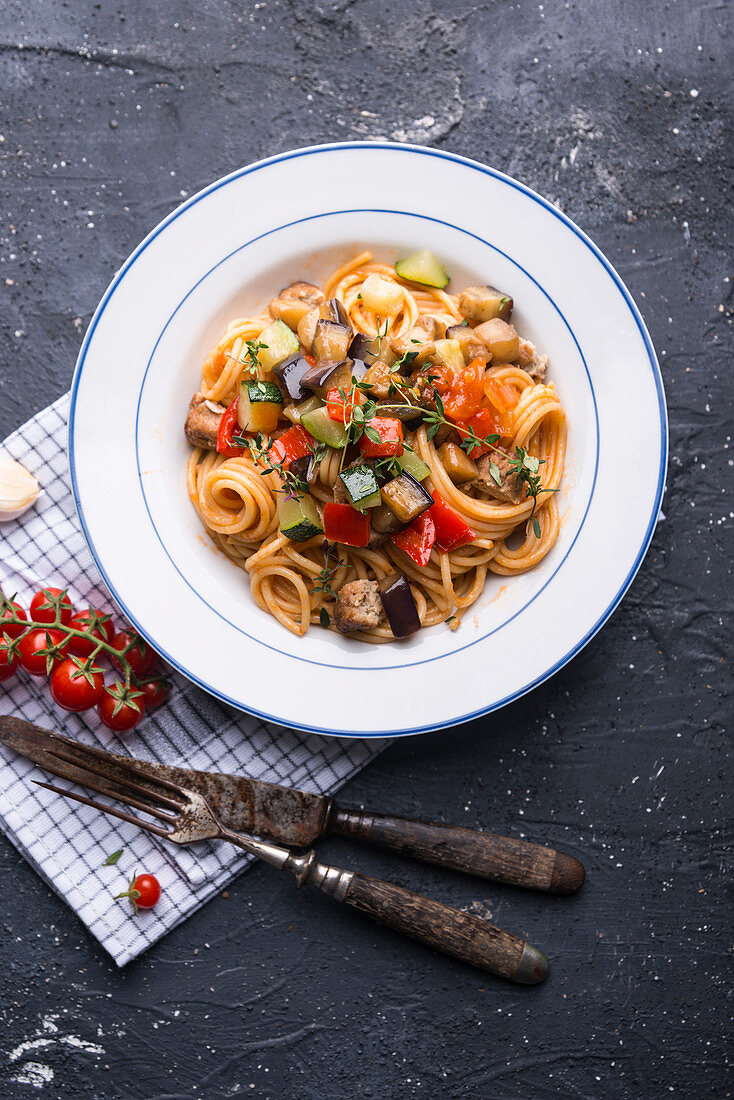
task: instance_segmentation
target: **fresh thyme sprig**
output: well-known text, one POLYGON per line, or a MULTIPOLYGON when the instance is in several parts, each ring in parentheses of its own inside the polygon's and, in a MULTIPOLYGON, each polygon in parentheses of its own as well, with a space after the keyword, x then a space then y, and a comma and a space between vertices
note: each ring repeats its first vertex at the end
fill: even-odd
POLYGON ((247 350, 245 356, 241 358, 241 362, 249 367, 257 375, 261 366, 258 355, 259 350, 268 348, 268 345, 254 340, 245 341, 245 346, 247 350))
POLYGON ((321 591, 326 596, 336 600, 336 595, 332 583, 338 569, 346 564, 339 558, 336 544, 325 541, 322 546, 324 561, 324 566, 316 577, 312 589, 313 593, 321 591), (337 555, 332 563, 332 555, 337 555))

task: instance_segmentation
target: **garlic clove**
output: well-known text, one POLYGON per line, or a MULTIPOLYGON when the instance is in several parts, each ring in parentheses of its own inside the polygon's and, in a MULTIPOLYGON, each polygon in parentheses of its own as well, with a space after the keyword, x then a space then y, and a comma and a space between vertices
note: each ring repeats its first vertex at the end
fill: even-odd
POLYGON ((37 479, 22 465, 6 455, 0 453, 0 523, 16 519, 22 515, 34 504, 40 493, 40 489, 37 479))

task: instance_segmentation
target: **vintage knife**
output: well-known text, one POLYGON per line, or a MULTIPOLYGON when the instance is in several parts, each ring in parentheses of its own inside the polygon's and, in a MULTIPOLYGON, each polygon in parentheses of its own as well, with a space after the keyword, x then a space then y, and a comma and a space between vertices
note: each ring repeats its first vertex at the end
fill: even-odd
MULTIPOLYGON (((556 894, 571 894, 582 885, 586 873, 577 858, 534 843, 476 830, 363 811, 340 808, 332 798, 242 776, 192 770, 137 759, 136 768, 143 774, 158 775, 200 792, 223 823, 231 829, 273 839, 290 846, 305 847, 326 834, 337 834, 377 845, 415 859, 492 880, 556 894)), ((48 749, 61 742, 73 752, 75 740, 45 730, 17 717, 0 716, 0 742, 41 766, 49 762, 48 749)), ((90 751, 115 775, 117 759, 131 760, 96 748, 90 751)))

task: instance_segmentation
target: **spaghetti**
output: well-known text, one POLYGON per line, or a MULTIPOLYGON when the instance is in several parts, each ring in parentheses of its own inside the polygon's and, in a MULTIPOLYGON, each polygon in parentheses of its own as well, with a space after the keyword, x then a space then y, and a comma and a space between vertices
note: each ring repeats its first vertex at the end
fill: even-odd
POLYGON ((385 592, 396 576, 404 578, 422 628, 448 621, 452 630, 482 593, 488 572, 512 577, 535 567, 548 554, 560 531, 556 492, 563 474, 566 439, 565 413, 553 384, 544 381, 545 359, 508 324, 513 301, 490 288, 470 288, 458 295, 445 291, 432 270, 377 263, 366 250, 333 272, 320 288, 300 283, 279 293, 266 314, 233 320, 206 359, 186 430, 193 447, 188 464, 188 493, 204 527, 219 549, 248 574, 254 601, 299 637, 315 624, 346 630, 362 642, 389 643, 403 632, 368 593, 385 592), (333 514, 361 533, 337 538, 328 526, 333 514), (292 337, 291 356, 274 363, 282 330, 292 337), (294 431, 312 452, 293 460, 288 451, 294 431), (295 398, 285 369, 301 370, 305 388, 295 398), (358 471, 373 493, 361 500, 348 475, 358 471), (284 522, 286 501, 299 513, 295 521, 284 522), (404 482, 419 504, 400 497, 404 482), (340 342, 340 327, 348 332, 348 355, 340 342), (329 389, 332 363, 338 383, 329 389))

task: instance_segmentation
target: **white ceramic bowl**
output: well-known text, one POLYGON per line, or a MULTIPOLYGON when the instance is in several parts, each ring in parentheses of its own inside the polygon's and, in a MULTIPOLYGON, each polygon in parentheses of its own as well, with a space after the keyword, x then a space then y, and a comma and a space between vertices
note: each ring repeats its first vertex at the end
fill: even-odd
POLYGON ((455 724, 504 705, 543 681, 575 655, 603 624, 630 585, 648 546, 659 513, 667 456, 667 425, 661 377, 649 336, 627 289, 604 256, 568 218, 526 187, 486 166, 435 150, 387 143, 344 143, 297 150, 245 167, 193 196, 154 229, 129 258, 106 291, 86 335, 73 379, 69 448, 74 493, 81 522, 100 571, 124 613, 171 664, 219 699, 284 725, 351 736, 415 733, 455 724), (281 286, 299 277, 315 281, 362 246, 389 260, 424 246, 440 256, 457 288, 475 281, 496 283, 514 297, 517 328, 550 357, 550 373, 568 413, 569 444, 560 504, 563 528, 555 547, 535 570, 515 579, 492 577, 457 632, 440 625, 395 645, 371 646, 314 627, 299 640, 254 605, 246 576, 212 548, 188 499, 184 480, 188 448, 182 430, 189 399, 199 383, 201 362, 229 319, 261 309, 281 286))

